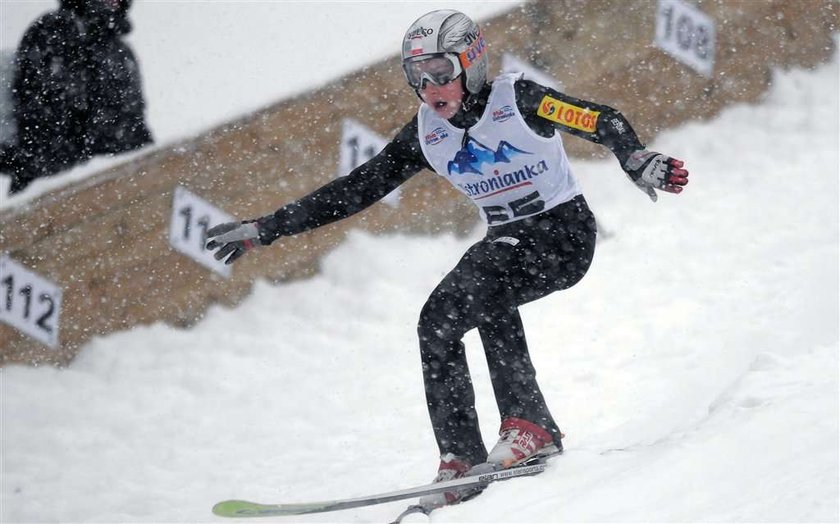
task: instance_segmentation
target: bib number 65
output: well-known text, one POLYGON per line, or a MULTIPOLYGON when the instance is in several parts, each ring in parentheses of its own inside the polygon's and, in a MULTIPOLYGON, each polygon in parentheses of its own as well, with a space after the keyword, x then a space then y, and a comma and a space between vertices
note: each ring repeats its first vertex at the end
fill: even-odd
POLYGON ((485 206, 482 208, 487 218, 488 225, 499 223, 507 222, 515 218, 532 215, 543 211, 545 207, 545 203, 540 197, 539 192, 533 192, 524 197, 510 202, 505 206, 485 206))

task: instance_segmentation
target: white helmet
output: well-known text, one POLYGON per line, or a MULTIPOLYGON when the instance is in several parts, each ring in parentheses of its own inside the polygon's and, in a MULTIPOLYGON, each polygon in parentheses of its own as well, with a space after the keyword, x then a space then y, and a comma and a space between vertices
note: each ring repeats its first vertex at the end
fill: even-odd
POLYGON ((402 50, 402 63, 407 82, 418 92, 427 80, 439 85, 449 82, 464 73, 464 86, 470 94, 477 94, 486 83, 488 64, 486 44, 482 33, 477 24, 461 12, 450 10, 436 10, 422 16, 413 23, 405 34, 402 50))

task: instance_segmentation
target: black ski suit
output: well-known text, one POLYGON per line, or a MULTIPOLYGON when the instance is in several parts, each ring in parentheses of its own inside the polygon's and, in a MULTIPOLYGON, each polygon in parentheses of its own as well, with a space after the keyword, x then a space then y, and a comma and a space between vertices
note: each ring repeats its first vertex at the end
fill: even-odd
MULTIPOLYGON (((441 281, 422 308, 418 328, 427 404, 440 453, 456 453, 472 464, 484 462, 488 454, 479 431, 473 389, 462 339, 467 330, 479 329, 501 418, 516 417, 538 424, 552 434, 556 445, 562 449, 560 430, 550 414, 537 382, 528 350, 518 306, 571 286, 582 278, 592 262, 597 225, 582 195, 569 201, 526 219, 489 227, 484 238, 469 248, 452 271, 441 281)), ((269 244, 278 237, 292 235, 345 218, 371 205, 424 168, 431 168, 421 149, 416 115, 376 157, 339 179, 259 220, 261 244, 269 244)), ((529 128, 542 137, 553 137, 557 129, 606 146, 616 155, 623 166, 631 152, 644 148, 626 119, 614 109, 573 98, 530 81, 520 80, 515 82, 516 103, 529 128), (544 95, 599 113, 595 132, 588 133, 551 121, 536 114, 544 95)), ((491 87, 489 83, 449 123, 466 130, 477 122, 485 110, 491 87)))

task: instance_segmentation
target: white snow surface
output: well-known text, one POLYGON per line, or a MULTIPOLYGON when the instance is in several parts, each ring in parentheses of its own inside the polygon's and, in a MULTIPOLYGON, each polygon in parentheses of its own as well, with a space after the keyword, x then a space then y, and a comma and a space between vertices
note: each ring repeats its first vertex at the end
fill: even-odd
MULTIPOLYGON (((650 147, 686 160, 692 182, 681 196, 663 194, 655 205, 629 183, 614 161, 573 161, 575 172, 608 238, 600 241, 590 273, 579 285, 521 308, 533 358, 552 412, 566 434, 566 451, 540 476, 495 484, 476 500, 432 513, 431 522, 838 522, 838 192, 840 135, 838 57, 814 71, 779 71, 761 104, 732 106, 710 122, 688 124, 661 134, 650 147)), ((213 307, 198 326, 186 331, 158 324, 93 340, 67 369, 8 366, 0 372, 1 522, 223 522, 209 512, 215 501, 230 498, 293 502, 360 496, 428 482, 436 473, 437 453, 425 408, 415 328, 417 316, 428 293, 483 231, 479 228, 468 238, 354 234, 323 261, 322 272, 312 279, 278 286, 258 283, 252 296, 235 309, 213 307)), ((478 337, 470 332, 466 338, 485 441, 492 446, 499 421, 478 337)), ((408 501, 373 507, 273 520, 277 522, 386 522, 400 512, 408 501)))

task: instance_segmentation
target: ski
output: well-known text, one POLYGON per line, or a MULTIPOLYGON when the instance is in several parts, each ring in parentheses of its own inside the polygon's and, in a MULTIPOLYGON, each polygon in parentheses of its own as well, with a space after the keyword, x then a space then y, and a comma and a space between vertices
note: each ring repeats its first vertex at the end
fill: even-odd
POLYGON ((286 516, 335 511, 374 505, 437 493, 466 488, 484 487, 490 483, 518 477, 535 475, 544 471, 547 465, 543 462, 538 464, 516 466, 511 468, 468 477, 459 478, 448 481, 423 485, 401 490, 355 498, 306 503, 266 504, 240 500, 229 500, 217 503, 212 510, 217 516, 235 518, 286 516))

